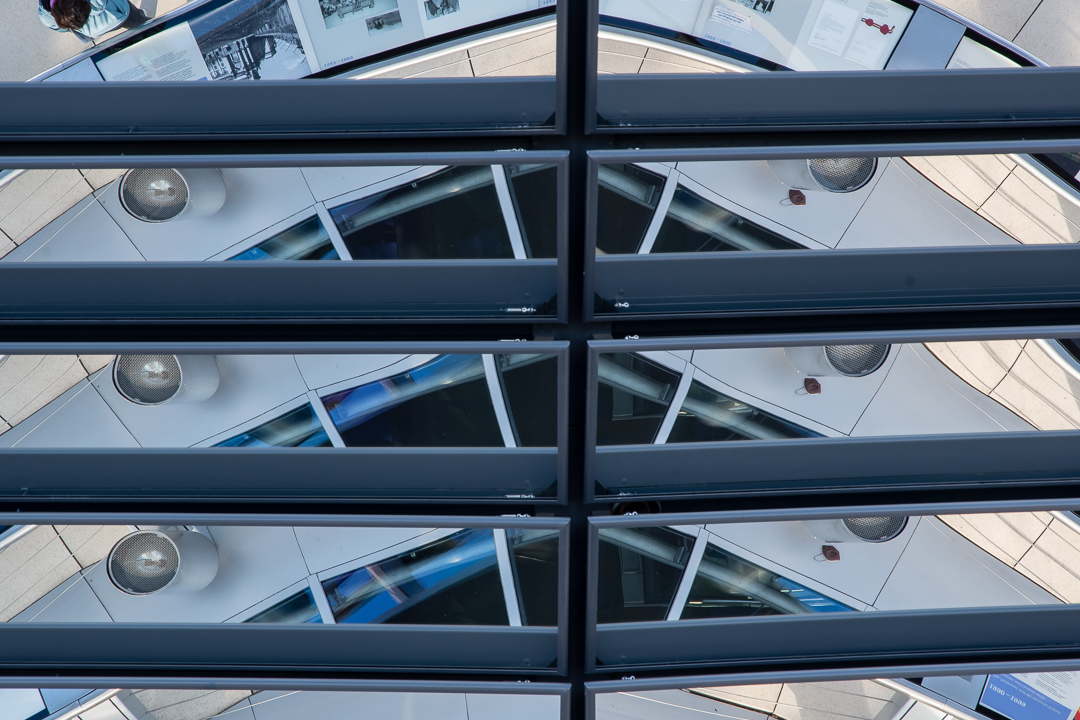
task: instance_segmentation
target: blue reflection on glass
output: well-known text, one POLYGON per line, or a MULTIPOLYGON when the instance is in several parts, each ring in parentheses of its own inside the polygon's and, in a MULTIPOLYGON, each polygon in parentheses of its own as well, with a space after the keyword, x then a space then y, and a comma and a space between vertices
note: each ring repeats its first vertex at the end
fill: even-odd
POLYGON ((492 530, 466 530, 421 548, 342 574, 323 583, 333 613, 338 623, 385 623, 398 613, 496 566, 494 537, 492 530))
POLYGON ((331 443, 328 436, 311 405, 307 404, 254 428, 216 444, 215 447, 329 447, 331 443))
POLYGON ((485 374, 481 355, 444 355, 403 373, 333 394, 322 399, 336 428, 346 430, 356 426, 414 397, 439 388, 478 378, 485 374))

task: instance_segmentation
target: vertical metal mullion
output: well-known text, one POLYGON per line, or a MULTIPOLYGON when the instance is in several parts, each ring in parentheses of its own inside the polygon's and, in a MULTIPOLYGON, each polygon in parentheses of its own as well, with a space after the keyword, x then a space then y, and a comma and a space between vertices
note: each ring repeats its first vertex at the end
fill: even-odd
POLYGON ((509 416, 498 375, 498 370, 495 365, 494 356, 490 354, 482 355, 488 389, 505 447, 512 448, 517 446, 509 416))
POLYGON ((333 447, 347 447, 322 402, 321 398, 316 391, 310 390, 307 394, 310 403, 316 415, 319 419, 330 440, 333 447))
POLYGON ((320 614, 323 624, 336 624, 336 620, 333 613, 323 587, 316 574, 308 575, 307 581, 314 600, 320 614))
POLYGON ((637 254, 647 254, 651 252, 660 229, 667 215, 673 196, 681 175, 677 170, 672 169, 667 176, 655 211, 637 254))
POLYGON ((666 443, 693 380, 695 367, 688 362, 677 387, 667 412, 657 433, 654 444, 662 444, 666 443))
POLYGON ((494 184, 502 212, 503 217, 509 236, 515 259, 527 259, 528 255, 525 249, 524 242, 510 190, 505 168, 503 165, 493 165, 491 169, 494 180, 494 184))
POLYGON ((523 626, 509 553, 508 542, 505 529, 501 528, 493 529, 496 554, 503 593, 509 620, 510 626, 515 627, 523 626))
POLYGON ((702 529, 697 536, 681 580, 666 619, 668 621, 675 621, 679 620, 696 576, 708 542, 709 533, 702 529))
POLYGON ((328 210, 323 202, 318 202, 315 206, 318 216, 329 236, 333 245, 339 254, 341 260, 351 260, 353 259, 341 235, 328 210))

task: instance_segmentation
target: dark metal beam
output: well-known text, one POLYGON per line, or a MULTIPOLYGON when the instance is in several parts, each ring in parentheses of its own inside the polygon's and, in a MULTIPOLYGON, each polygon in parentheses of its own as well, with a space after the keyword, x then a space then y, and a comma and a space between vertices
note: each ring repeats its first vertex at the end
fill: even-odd
POLYGON ((947 70, 907 71, 728 73, 717 75, 602 75, 597 78, 597 112, 601 119, 598 132, 648 132, 652 130, 722 128, 728 132, 773 130, 838 129, 846 125, 900 128, 944 128, 976 123, 986 126, 1004 126, 1019 122, 1030 125, 1075 125, 1080 118, 1080 100, 1062 90, 1080 83, 1080 68, 1012 68, 956 72, 947 70))
POLYGON ((174 450, 148 448, 132 450, 106 449, 4 450, 0 455, 0 507, 16 504, 24 510, 82 501, 98 509, 122 504, 129 510, 165 502, 221 504, 242 501, 285 501, 308 504, 324 502, 368 503, 375 499, 414 502, 424 499, 506 499, 517 504, 550 494, 553 502, 559 470, 557 448, 205 448, 174 450))
POLYGON ((321 263, 286 261, 271 263, 10 263, 0 265, 0 321, 180 321, 348 319, 413 318, 535 323, 555 320, 558 271, 556 259, 527 260, 404 261, 321 263))
POLYGON ((1074 483, 1080 476, 1080 445, 1076 432, 1056 432, 866 438, 836 438, 599 447, 595 460, 595 479, 615 499, 622 493, 660 497, 666 493, 742 495, 768 494, 772 499, 781 494, 831 491, 849 497, 853 491, 906 491, 906 502, 918 502, 924 493, 937 494, 946 489, 987 490, 993 487, 1031 486, 1034 493, 1048 486, 1074 483))
POLYGON ((1080 248, 1073 246, 983 246, 967 248, 919 248, 776 252, 603 256, 595 259, 596 316, 617 317, 663 313, 671 315, 761 313, 798 313, 895 311, 927 313, 982 306, 1012 306, 1033 309, 1080 306, 1080 288, 1071 267, 1080 259, 1080 248))
POLYGON ((958 609, 930 611, 832 613, 812 615, 601 625, 597 628, 596 659, 602 670, 662 668, 670 672, 678 666, 751 668, 757 666, 828 669, 872 664, 877 666, 949 663, 962 659, 995 662, 1075 658, 1080 651, 1080 639, 1061 630, 1080 622, 1080 606, 1027 607, 958 609))
POLYGON ((482 131, 487 134, 535 134, 554 131, 551 123, 556 107, 557 80, 553 77, 520 77, 512 78, 471 78, 466 82, 454 79, 271 81, 244 83, 0 83, 0 139, 7 141, 52 139, 79 142, 108 139, 141 140, 221 135, 236 138, 272 138, 303 135, 320 137, 373 135, 399 137, 430 131, 448 134, 482 131), (71 113, 71 107, 95 108, 93 113, 71 113))
POLYGON ((557 628, 538 627, 459 627, 455 626, 219 624, 215 625, 7 623, 0 625, 0 669, 34 673, 47 671, 128 673, 213 672, 225 676, 270 672, 300 674, 315 672, 429 670, 488 671, 539 674, 549 673, 557 658, 557 628))

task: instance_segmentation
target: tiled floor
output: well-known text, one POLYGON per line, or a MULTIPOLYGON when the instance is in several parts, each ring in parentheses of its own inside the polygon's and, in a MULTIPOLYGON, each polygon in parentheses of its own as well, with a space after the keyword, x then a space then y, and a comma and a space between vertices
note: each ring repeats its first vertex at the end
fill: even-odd
POLYGON ((860 681, 799 683, 702 688, 695 692, 745 708, 762 712, 783 720, 834 720, 838 718, 850 718, 854 720, 872 720, 879 717, 890 717, 884 711, 894 698, 895 692, 872 681, 860 681))
POLYGON ((0 551, 0 622, 6 622, 82 569, 103 559, 119 539, 130 530, 125 526, 45 526, 37 526, 31 533, 0 551))

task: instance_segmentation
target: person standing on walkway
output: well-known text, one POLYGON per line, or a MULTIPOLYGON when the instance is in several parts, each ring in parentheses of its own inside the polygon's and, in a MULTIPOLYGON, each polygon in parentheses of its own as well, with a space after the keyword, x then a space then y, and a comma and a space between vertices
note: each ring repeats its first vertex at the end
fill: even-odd
POLYGON ((46 27, 60 32, 69 31, 85 41, 121 27, 134 28, 150 19, 145 12, 135 6, 128 0, 39 0, 39 18, 46 27))

